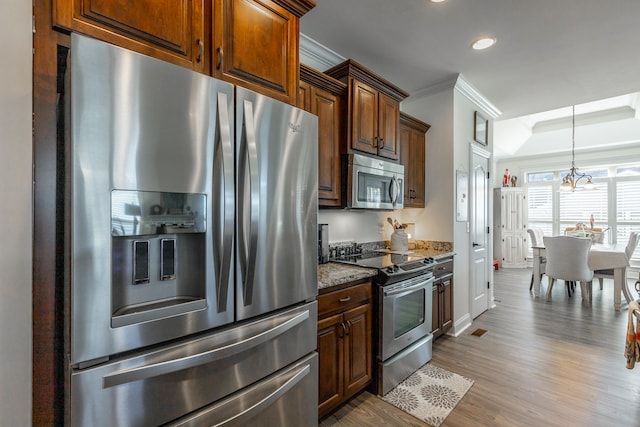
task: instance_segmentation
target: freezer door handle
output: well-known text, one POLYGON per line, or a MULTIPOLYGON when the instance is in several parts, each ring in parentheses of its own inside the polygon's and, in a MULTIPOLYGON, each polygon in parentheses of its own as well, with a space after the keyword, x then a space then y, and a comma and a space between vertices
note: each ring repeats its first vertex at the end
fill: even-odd
POLYGON ((243 108, 244 112, 243 128, 241 137, 239 177, 241 194, 237 197, 241 198, 239 202, 239 212, 240 222, 239 227, 240 261, 241 265, 244 305, 252 305, 253 286, 258 239, 258 227, 260 204, 259 179, 257 145, 253 109, 253 105, 249 100, 244 100, 243 108), (247 194, 247 184, 246 180, 247 172, 249 176, 248 185, 249 189, 247 194), (248 172, 245 170, 248 163, 248 172))
POLYGON ((234 425, 247 425, 250 419, 267 409, 299 383, 311 372, 311 366, 307 364, 285 374, 287 380, 281 385, 279 385, 281 378, 277 377, 265 383, 252 387, 250 391, 243 395, 228 403, 231 407, 216 411, 216 408, 198 413, 188 418, 169 425, 169 427, 194 427, 204 425, 213 425, 220 426, 233 424, 234 425), (220 420, 220 412, 224 413, 225 418, 220 420), (234 414, 229 416, 226 414, 234 414))
POLYGON ((228 291, 230 286, 230 272, 232 261, 232 248, 235 203, 234 194, 234 171, 233 148, 231 137, 231 123, 229 116, 227 94, 220 92, 217 97, 218 105, 218 121, 217 125, 220 138, 214 149, 214 166, 222 165, 220 168, 216 167, 214 172, 217 176, 213 185, 220 185, 223 199, 214 202, 219 204, 221 211, 214 211, 213 218, 215 222, 214 226, 216 231, 213 236, 215 248, 214 253, 215 259, 214 266, 216 277, 217 308, 220 313, 226 311, 228 291))
POLYGON ((103 388, 107 388, 136 381, 150 378, 200 366, 227 358, 247 351, 259 345, 274 339, 309 319, 310 314, 308 309, 300 313, 294 314, 287 313, 277 317, 271 322, 258 322, 248 326, 255 329, 249 336, 241 340, 231 338, 227 343, 218 344, 214 337, 213 340, 215 348, 208 348, 204 351, 182 357, 175 358, 175 348, 168 349, 156 355, 156 361, 142 366, 125 369, 103 376, 103 388))

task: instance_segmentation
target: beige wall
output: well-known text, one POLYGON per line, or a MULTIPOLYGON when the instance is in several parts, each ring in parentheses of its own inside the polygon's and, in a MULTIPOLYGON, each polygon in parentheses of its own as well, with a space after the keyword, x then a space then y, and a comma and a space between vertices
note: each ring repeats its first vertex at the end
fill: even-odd
POLYGON ((31 27, 32 3, 21 0, 3 0, 0 4, 0 58, 0 146, 2 150, 0 157, 0 221, 3 225, 0 253, 0 426, 31 426, 31 352, 32 226, 33 214, 32 191, 32 149, 31 126, 32 98, 32 34, 31 27))

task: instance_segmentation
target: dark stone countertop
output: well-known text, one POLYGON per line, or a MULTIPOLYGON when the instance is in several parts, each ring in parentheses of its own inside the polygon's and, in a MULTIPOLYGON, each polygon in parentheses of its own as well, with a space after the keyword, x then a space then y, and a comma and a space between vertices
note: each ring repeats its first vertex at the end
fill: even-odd
POLYGON ((318 265, 318 288, 319 290, 344 284, 372 277, 377 275, 377 269, 360 267, 354 265, 332 262, 318 265))
MULTIPOLYGON (((321 290, 372 277, 377 276, 377 269, 360 267, 358 266, 333 262, 318 265, 318 289, 321 290)), ((415 256, 422 257, 432 257, 436 260, 455 255, 450 246, 443 246, 426 245, 426 247, 420 247, 408 250, 415 256)))

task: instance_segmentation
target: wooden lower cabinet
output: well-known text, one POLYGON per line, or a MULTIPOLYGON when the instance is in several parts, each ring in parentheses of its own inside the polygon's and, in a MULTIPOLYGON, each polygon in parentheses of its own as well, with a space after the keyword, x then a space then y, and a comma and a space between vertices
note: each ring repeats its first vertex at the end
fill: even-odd
POLYGON ((436 267, 434 273, 435 278, 433 286, 432 317, 432 332, 434 339, 446 333, 453 325, 453 260, 451 259, 440 263, 436 267))
POLYGON ((370 384, 372 380, 372 318, 371 281, 368 281, 339 290, 319 295, 318 347, 319 359, 319 417, 321 418, 370 384))

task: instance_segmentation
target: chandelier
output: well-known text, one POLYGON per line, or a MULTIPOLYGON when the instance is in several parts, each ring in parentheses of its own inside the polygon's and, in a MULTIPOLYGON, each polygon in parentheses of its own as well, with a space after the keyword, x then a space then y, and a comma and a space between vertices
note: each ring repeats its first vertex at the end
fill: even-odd
POLYGON ((592 190, 596 188, 592 181, 592 177, 591 175, 579 172, 575 165, 575 106, 572 106, 572 158, 571 167, 568 173, 563 178, 560 186, 559 191, 564 192, 572 192, 576 190, 592 190), (587 180, 583 187, 577 187, 579 181, 584 178, 587 180))

